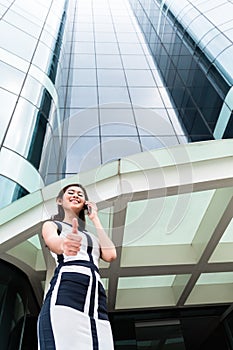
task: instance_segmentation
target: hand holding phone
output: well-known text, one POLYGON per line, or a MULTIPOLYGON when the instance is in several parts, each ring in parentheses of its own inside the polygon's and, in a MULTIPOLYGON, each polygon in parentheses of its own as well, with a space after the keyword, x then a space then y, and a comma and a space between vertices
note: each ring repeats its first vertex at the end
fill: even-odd
POLYGON ((87 215, 90 215, 92 213, 92 209, 91 206, 85 203, 84 208, 85 211, 87 215))

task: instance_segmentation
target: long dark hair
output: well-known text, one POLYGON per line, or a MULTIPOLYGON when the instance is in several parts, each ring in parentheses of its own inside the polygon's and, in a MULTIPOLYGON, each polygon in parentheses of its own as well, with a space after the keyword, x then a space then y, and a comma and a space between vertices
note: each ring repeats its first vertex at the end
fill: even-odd
MULTIPOLYGON (((84 193, 85 199, 86 200, 88 200, 88 196, 86 191, 84 187, 80 184, 74 183, 76 184, 70 184, 61 189, 56 198, 56 202, 59 199, 63 199, 63 196, 66 191, 68 188, 73 186, 80 187, 84 193)), ((52 216, 51 219, 55 221, 63 221, 65 214, 64 210, 62 206, 63 205, 57 205, 58 213, 52 216)), ((79 223, 79 229, 84 230, 86 224, 84 208, 79 213, 78 219, 79 223)))

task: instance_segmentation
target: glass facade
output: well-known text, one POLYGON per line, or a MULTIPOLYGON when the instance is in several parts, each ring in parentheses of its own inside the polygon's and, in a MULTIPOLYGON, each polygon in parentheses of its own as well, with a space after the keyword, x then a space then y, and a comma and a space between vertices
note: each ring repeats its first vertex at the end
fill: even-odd
POLYGON ((178 1, 144 0, 129 0, 142 30, 171 97, 180 120, 187 133, 189 141, 197 141, 224 138, 229 138, 233 136, 232 119, 232 71, 231 57, 233 50, 232 24, 229 14, 232 10, 232 1, 199 1, 195 3, 189 0, 178 1))
POLYGON ((62 143, 67 145, 67 150, 64 156, 64 161, 65 176, 89 170, 101 164, 132 154, 141 152, 150 149, 170 146, 185 142, 185 136, 162 82, 157 68, 148 49, 132 11, 127 1, 85 1, 77 1, 74 13, 72 32, 72 42, 68 69, 69 75, 67 90, 67 99, 64 107, 68 125, 63 134, 62 143))
POLYGON ((46 177, 49 167, 56 170, 58 166, 59 145, 54 140, 54 135, 61 137, 60 127, 62 120, 59 110, 59 106, 65 95, 63 87, 65 78, 64 69, 64 53, 68 32, 65 26, 68 14, 67 1, 34 1, 26 6, 23 2, 19 1, 0 1, 0 30, 1 34, 0 39, 0 87, 1 115, 0 142, 1 206, 4 206, 27 193, 42 187, 46 181, 46 177), (5 183, 10 187, 10 191, 4 191, 5 183))
POLYGON ((18 0, 13 3, 1 2, 0 31, 5 33, 0 42, 0 96, 2 103, 0 140, 1 144, 1 188, 7 182, 16 189, 13 196, 10 190, 1 202, 1 207, 10 203, 24 194, 32 192, 50 183, 79 172, 85 171, 118 158, 150 149, 173 146, 187 141, 156 66, 132 11, 128 1, 63 1, 50 0, 37 2, 26 7, 18 0), (17 164, 18 170, 17 174, 12 173, 12 163, 17 164))

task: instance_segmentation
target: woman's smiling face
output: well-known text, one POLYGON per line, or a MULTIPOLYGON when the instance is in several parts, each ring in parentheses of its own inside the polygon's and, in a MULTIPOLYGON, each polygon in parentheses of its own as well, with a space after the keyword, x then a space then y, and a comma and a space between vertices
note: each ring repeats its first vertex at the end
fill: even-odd
POLYGON ((86 200, 85 195, 83 191, 80 187, 76 186, 69 186, 64 193, 63 198, 58 200, 58 204, 60 204, 62 205, 64 210, 70 210, 75 211, 76 215, 80 210, 82 210, 84 206, 86 200))

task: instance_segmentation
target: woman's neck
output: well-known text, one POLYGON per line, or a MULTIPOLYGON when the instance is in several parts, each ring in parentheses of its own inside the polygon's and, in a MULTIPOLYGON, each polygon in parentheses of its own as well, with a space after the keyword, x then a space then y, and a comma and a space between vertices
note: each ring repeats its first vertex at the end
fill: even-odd
POLYGON ((78 216, 73 212, 65 212, 65 215, 63 221, 69 224, 73 224, 72 223, 73 218, 78 218, 78 216))

